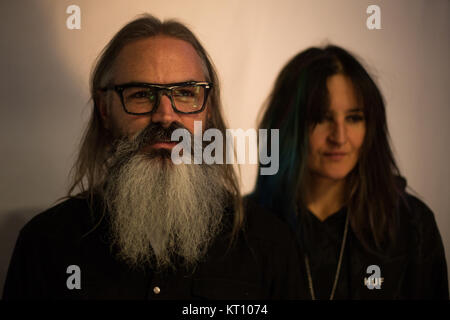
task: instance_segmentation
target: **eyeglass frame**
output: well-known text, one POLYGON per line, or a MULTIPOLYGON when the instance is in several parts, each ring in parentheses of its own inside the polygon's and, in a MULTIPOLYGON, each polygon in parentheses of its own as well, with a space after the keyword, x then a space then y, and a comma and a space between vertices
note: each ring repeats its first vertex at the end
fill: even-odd
POLYGON ((146 115, 154 113, 158 108, 160 103, 161 95, 164 94, 168 97, 171 102, 172 109, 177 113, 182 114, 196 114, 201 113, 205 109, 207 100, 209 95, 209 91, 213 88, 213 83, 206 81, 186 81, 188 82, 183 82, 168 84, 159 84, 147 83, 133 82, 116 85, 113 85, 101 88, 100 90, 105 92, 109 90, 113 90, 119 95, 122 105, 123 109, 127 114, 136 115, 146 115), (131 112, 126 109, 123 93, 124 90, 130 87, 135 87, 152 88, 157 89, 157 100, 152 110, 144 113, 139 113, 131 112), (174 102, 172 94, 172 90, 184 86, 200 86, 204 87, 204 99, 202 107, 198 110, 189 112, 184 112, 177 109, 174 102), (161 90, 163 92, 160 94, 161 90))

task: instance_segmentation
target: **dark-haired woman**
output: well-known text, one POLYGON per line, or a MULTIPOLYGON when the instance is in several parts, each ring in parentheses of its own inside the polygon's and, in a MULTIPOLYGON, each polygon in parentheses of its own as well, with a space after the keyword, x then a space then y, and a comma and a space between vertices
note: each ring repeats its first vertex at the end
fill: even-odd
POLYGON ((422 201, 405 192, 406 180, 401 177, 390 147, 384 102, 379 89, 361 64, 344 49, 334 46, 322 48, 310 48, 298 54, 284 67, 277 79, 259 128, 280 130, 280 169, 276 175, 260 175, 251 198, 278 215, 292 226, 297 235, 305 265, 305 279, 309 285, 304 297, 321 299, 449 299, 446 261, 442 241, 432 212, 422 201))

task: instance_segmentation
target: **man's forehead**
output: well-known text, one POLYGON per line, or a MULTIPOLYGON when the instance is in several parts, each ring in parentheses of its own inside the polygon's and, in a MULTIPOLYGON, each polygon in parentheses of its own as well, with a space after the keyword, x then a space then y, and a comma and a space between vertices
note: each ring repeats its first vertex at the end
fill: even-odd
POLYGON ((159 35, 152 37, 138 40, 128 44, 121 50, 115 62, 113 71, 115 83, 135 82, 168 83, 180 82, 192 80, 205 81, 202 62, 196 51, 190 43, 173 37, 159 35))

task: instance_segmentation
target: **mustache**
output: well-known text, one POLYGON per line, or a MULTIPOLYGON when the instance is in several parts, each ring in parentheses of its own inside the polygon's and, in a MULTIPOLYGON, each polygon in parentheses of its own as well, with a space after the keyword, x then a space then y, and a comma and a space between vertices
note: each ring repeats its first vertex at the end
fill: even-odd
POLYGON ((159 142, 167 142, 171 141, 171 136, 175 129, 188 129, 181 124, 177 122, 172 122, 169 127, 165 128, 159 123, 151 123, 141 131, 137 134, 131 137, 124 135, 118 138, 114 141, 110 150, 110 155, 116 154, 118 151, 121 157, 129 157, 139 152, 140 149, 147 145, 153 144, 159 142))
MULTIPOLYGON (((165 128, 159 123, 151 123, 136 135, 131 137, 124 135, 116 139, 113 142, 109 151, 109 155, 107 161, 107 167, 111 170, 122 166, 128 162, 133 156, 137 155, 142 148, 147 145, 153 144, 157 142, 166 142, 171 141, 171 136, 174 130, 182 128, 187 130, 187 128, 178 122, 172 122, 169 127, 165 128)), ((152 156, 161 156, 165 158, 170 158, 171 151, 162 149, 153 151, 150 155, 152 156)))
POLYGON ((177 122, 172 122, 169 127, 165 128, 159 123, 151 123, 145 128, 133 139, 139 149, 140 148, 149 144, 153 144, 159 142, 170 142, 172 134, 176 129, 188 129, 181 124, 177 122))

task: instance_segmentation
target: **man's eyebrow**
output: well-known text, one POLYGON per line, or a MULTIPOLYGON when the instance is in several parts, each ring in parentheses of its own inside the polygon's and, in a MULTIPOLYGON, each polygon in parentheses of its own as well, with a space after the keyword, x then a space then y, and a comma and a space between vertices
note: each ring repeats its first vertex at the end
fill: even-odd
POLYGON ((196 80, 191 78, 192 79, 190 79, 183 81, 180 82, 203 82, 207 80, 196 80))
POLYGON ((163 85, 167 85, 180 83, 195 82, 209 82, 206 80, 195 80, 191 78, 190 79, 179 81, 174 82, 160 83, 145 81, 132 81, 120 82, 122 85, 127 84, 148 84, 163 85))

